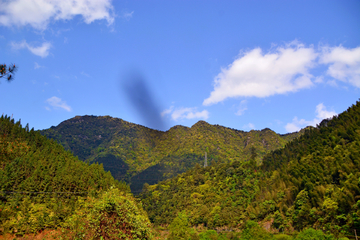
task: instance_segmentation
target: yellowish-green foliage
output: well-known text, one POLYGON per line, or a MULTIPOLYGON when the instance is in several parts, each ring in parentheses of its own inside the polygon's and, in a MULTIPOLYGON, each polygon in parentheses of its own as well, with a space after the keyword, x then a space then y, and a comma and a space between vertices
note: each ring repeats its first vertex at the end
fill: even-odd
POLYGON ((203 168, 198 165, 193 169, 181 174, 174 178, 161 182, 156 185, 147 188, 146 192, 141 195, 145 210, 147 210, 150 218, 154 223, 159 224, 171 223, 174 218, 179 211, 186 210, 188 217, 189 225, 195 225, 204 224, 211 228, 226 226, 236 227, 248 217, 246 212, 247 208, 254 198, 259 189, 258 183, 260 174, 246 163, 237 162, 213 165, 203 168))
POLYGON ((178 212, 183 211, 187 213, 190 225, 196 225, 203 224, 212 229, 219 227, 237 227, 244 228, 247 221, 251 220, 266 224, 274 231, 284 232, 301 231, 308 228, 320 229, 332 233, 336 237, 350 234, 352 229, 360 229, 360 102, 349 109, 331 120, 325 120, 316 128, 307 128, 302 136, 286 144, 284 148, 273 151, 263 157, 263 165, 259 166, 251 161, 244 162, 236 161, 228 163, 218 163, 205 168, 198 166, 174 178, 164 181, 152 186, 147 186, 146 191, 140 196, 149 215, 150 220, 156 224, 171 223, 178 212))
POLYGON ((124 195, 124 193, 115 188, 114 188, 102 193, 100 197, 96 198, 89 198, 85 201, 81 203, 71 216, 68 217, 64 225, 70 232, 66 234, 69 238, 84 239, 139 239, 143 240, 152 239, 152 235, 150 223, 146 213, 142 208, 140 203, 136 203, 136 200, 130 195, 124 195))
POLYGON ((170 233, 168 237, 169 240, 186 240, 190 239, 192 234, 192 230, 190 227, 189 221, 187 216, 185 212, 180 212, 174 219, 170 225, 169 224, 169 229, 170 233))
POLYGON ((66 219, 85 216, 80 214, 86 212, 92 218, 87 223, 90 227, 81 233, 86 235, 97 236, 92 229, 99 229, 106 234, 120 234, 120 232, 112 232, 111 229, 121 229, 124 239, 150 239, 149 223, 146 213, 142 210, 141 205, 136 203, 132 197, 129 188, 125 183, 116 181, 109 172, 105 172, 102 166, 97 164, 90 165, 79 160, 55 141, 50 140, 33 130, 29 130, 28 125, 23 129, 20 123, 3 115, 0 119, 0 234, 11 233, 20 236, 29 233, 36 233, 44 229, 75 228, 70 220, 65 223, 66 219), (115 213, 119 216, 114 222, 115 213), (104 229, 103 221, 107 221, 104 229), (121 228, 118 223, 123 224, 121 228))
POLYGON ((181 126, 176 126, 165 132, 154 130, 111 117, 77 116, 49 129, 41 131, 42 134, 54 139, 63 145, 66 149, 70 150, 82 160, 103 163, 105 170, 109 170, 116 179, 124 180, 131 184, 132 190, 137 193, 141 191, 144 183, 153 184, 172 177, 193 167, 196 163, 203 164, 205 151, 208 156, 208 162, 230 162, 247 160, 252 154, 256 156, 253 160, 259 164, 262 156, 268 152, 282 147, 290 140, 302 134, 299 133, 279 135, 269 129, 246 132, 215 125, 211 125, 201 120, 190 128, 181 126))

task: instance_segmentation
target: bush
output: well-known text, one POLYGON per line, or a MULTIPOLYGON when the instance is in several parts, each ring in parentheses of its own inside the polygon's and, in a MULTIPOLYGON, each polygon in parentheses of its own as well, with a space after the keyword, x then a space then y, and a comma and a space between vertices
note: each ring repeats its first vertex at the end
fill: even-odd
POLYGON ((199 234, 200 240, 218 240, 218 233, 214 230, 208 230, 205 232, 203 232, 199 234))
POLYGON ((141 206, 137 205, 132 197, 128 195, 126 195, 117 188, 113 188, 104 193, 98 198, 90 198, 86 201, 78 203, 79 205, 78 209, 75 214, 68 218, 65 225, 66 228, 70 228, 70 238, 83 239, 139 239, 144 240, 152 238, 152 234, 149 220, 146 213, 141 206))
POLYGON ((170 233, 168 239, 169 240, 184 240, 193 239, 196 235, 193 230, 189 226, 189 220, 187 215, 185 211, 181 211, 177 216, 170 225, 169 227, 170 233))
POLYGON ((277 240, 290 240, 294 239, 290 236, 285 234, 276 234, 278 235, 274 235, 274 239, 277 240))
POLYGON ((265 239, 269 240, 274 239, 272 234, 268 233, 265 229, 261 228, 256 222, 250 220, 246 222, 246 224, 245 228, 241 234, 241 240, 261 240, 265 239))
POLYGON ((329 235, 324 234, 321 230, 316 230, 311 228, 307 228, 309 229, 304 230, 298 234, 295 240, 332 240, 334 239, 333 235, 329 234, 329 235))

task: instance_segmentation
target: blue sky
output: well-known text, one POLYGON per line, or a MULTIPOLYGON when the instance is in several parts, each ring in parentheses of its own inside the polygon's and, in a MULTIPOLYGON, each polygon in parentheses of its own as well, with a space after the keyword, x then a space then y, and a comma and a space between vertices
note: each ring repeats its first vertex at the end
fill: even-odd
POLYGON ((358 100, 360 95, 360 1, 276 1, 176 1, 44 0, 0 0, 0 62, 7 64, 14 63, 19 67, 14 80, 9 83, 0 78, 1 113, 9 115, 36 129, 48 128, 77 115, 107 115, 160 130, 166 130, 175 125, 191 126, 200 120, 246 131, 268 127, 279 133, 293 132, 308 125, 315 125, 322 120, 344 111, 358 100))

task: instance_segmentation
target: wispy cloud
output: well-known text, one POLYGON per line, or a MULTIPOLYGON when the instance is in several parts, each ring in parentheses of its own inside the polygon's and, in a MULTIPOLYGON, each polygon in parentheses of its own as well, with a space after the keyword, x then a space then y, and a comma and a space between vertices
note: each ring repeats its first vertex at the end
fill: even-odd
POLYGON ((81 74, 87 77, 91 77, 91 76, 83 71, 82 70, 81 74))
POLYGON ((125 11, 122 15, 123 18, 128 21, 131 19, 134 13, 134 11, 129 12, 125 11))
POLYGON ((338 114, 334 111, 328 111, 324 105, 322 104, 324 103, 321 103, 316 106, 315 114, 316 112, 316 117, 312 120, 298 119, 298 117, 294 117, 293 121, 291 123, 287 123, 285 127, 286 131, 289 132, 294 132, 298 131, 302 128, 308 126, 316 126, 316 124, 320 123, 323 119, 327 119, 332 117, 338 114))
POLYGON ((44 67, 44 66, 39 65, 36 61, 34 64, 34 69, 38 69, 44 67))
POLYGON ((250 130, 254 129, 255 127, 256 126, 252 123, 249 123, 245 125, 244 124, 243 129, 250 130))
POLYGON ((173 110, 174 107, 172 105, 169 109, 165 109, 165 110, 161 112, 161 116, 163 117, 168 114, 170 114, 173 110))
POLYGON ((12 48, 17 50, 21 49, 26 48, 31 52, 34 54, 43 58, 47 57, 49 53, 49 49, 52 47, 51 43, 47 42, 42 43, 42 45, 37 47, 33 46, 34 45, 28 44, 24 39, 23 41, 16 43, 17 42, 12 42, 11 44, 12 48))
POLYGON ((60 108, 65 110, 71 113, 72 109, 69 105, 67 105, 65 101, 62 100, 62 99, 55 96, 53 96, 45 101, 45 102, 50 105, 46 107, 47 110, 51 110, 50 106, 51 107, 54 109, 56 109, 60 108))
POLYGON ((184 108, 182 107, 174 109, 174 107, 172 106, 168 109, 164 110, 161 114, 162 118, 163 117, 168 114, 172 116, 170 117, 175 121, 177 121, 181 119, 204 119, 204 120, 208 119, 209 116, 209 112, 206 110, 201 111, 197 111, 197 108, 184 108))
POLYGON ((214 78, 214 89, 208 98, 204 100, 203 105, 209 105, 218 103, 228 98, 239 97, 266 97, 278 94, 284 94, 290 92, 294 92, 300 89, 311 87, 313 84, 311 80, 313 76, 308 72, 315 65, 314 61, 318 55, 312 46, 306 47, 300 43, 295 41, 264 54, 262 50, 258 48, 242 53, 234 62, 227 67, 222 69, 220 73, 214 78))
POLYGON ((55 21, 60 20, 69 20, 78 15, 82 16, 85 23, 89 24, 96 20, 106 20, 110 26, 114 21, 113 7, 110 0, 95 0, 97 1, 89 0, 15 0, 11 1, 0 1, 0 24, 9 27, 14 25, 19 27, 29 25, 38 30, 45 30, 51 20, 55 21))
POLYGON ((235 113, 236 115, 241 116, 247 109, 247 100, 242 100, 239 105, 237 109, 237 112, 235 113))

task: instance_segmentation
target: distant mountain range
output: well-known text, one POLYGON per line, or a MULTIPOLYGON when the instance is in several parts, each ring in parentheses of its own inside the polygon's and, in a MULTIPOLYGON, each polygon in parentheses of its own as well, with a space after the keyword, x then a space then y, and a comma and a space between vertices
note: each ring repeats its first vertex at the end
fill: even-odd
POLYGON ((109 116, 87 116, 77 116, 61 123, 57 126, 39 132, 44 135, 57 141, 81 160, 89 162, 97 162, 103 164, 105 170, 111 172, 115 179, 123 180, 129 183, 133 192, 136 193, 141 191, 144 183, 153 184, 172 177, 193 167, 197 164, 204 165, 204 156, 206 151, 208 163, 219 162, 245 161, 250 159, 251 154, 255 154, 256 161, 260 162, 263 156, 270 151, 284 147, 287 142, 303 134, 303 131, 282 135, 276 133, 268 128, 259 131, 255 130, 247 132, 216 125, 211 125, 204 121, 199 121, 191 127, 175 126, 165 132, 151 129, 140 125, 131 123, 118 118, 113 118, 109 116))

